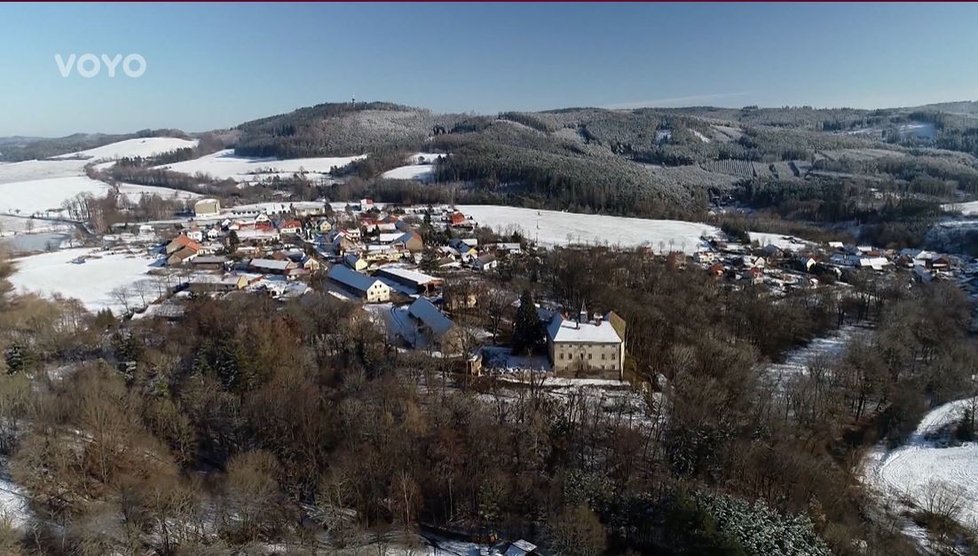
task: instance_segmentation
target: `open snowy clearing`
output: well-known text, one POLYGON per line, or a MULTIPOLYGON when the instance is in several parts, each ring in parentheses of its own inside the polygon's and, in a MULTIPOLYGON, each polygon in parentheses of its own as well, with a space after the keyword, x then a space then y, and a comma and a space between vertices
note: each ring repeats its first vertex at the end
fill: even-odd
POLYGON ((403 166, 387 171, 382 174, 383 178, 391 179, 412 180, 426 182, 433 180, 434 176, 433 174, 434 166, 430 164, 421 164, 417 165, 409 165, 403 166))
MULTIPOLYGON (((148 156, 195 145, 196 141, 174 138, 159 137, 127 140, 84 151, 62 155, 55 160, 33 160, 14 163, 0 163, 0 214, 31 215, 61 217, 61 207, 63 202, 81 193, 89 193, 98 197, 104 196, 111 188, 108 184, 88 178, 85 173, 85 165, 92 159, 118 158, 130 156, 148 156), (74 157, 87 157, 86 161, 74 157)), ((194 194, 161 188, 123 184, 119 190, 131 200, 138 201, 139 197, 148 193, 156 193, 165 198, 171 198, 175 195, 181 199, 194 198, 194 194)), ((23 225, 16 228, 18 232, 27 230, 23 225)), ((46 229, 37 225, 35 231, 46 229)), ((16 222, 7 222, 12 228, 16 222)))
POLYGON ((816 244, 796 237, 770 233, 754 232, 749 232, 749 236, 752 242, 756 242, 762 246, 773 245, 783 250, 792 251, 801 251, 815 246, 816 244))
POLYGON ((14 259, 16 270, 9 280, 18 291, 37 293, 46 296, 58 294, 66 298, 76 298, 92 311, 108 308, 119 313, 125 309, 125 301, 133 305, 140 305, 155 298, 158 290, 153 279, 145 274, 156 260, 146 256, 121 253, 112 253, 94 249, 81 248, 63 250, 14 259), (126 289, 127 299, 123 300, 115 292, 126 289), (86 261, 80 264, 72 262, 80 257, 85 257, 86 261))
POLYGON ((891 451, 879 447, 868 455, 864 463, 864 482, 885 498, 895 501, 910 500, 916 507, 925 507, 927 495, 936 483, 945 483, 951 493, 962 496, 962 509, 957 519, 965 525, 978 524, 978 442, 969 442, 954 446, 948 445, 946 431, 941 431, 962 417, 964 410, 973 402, 970 398, 944 404, 927 413, 905 445, 891 451))
POLYGON ((412 180, 424 182, 431 182, 434 178, 434 162, 440 158, 448 156, 442 153, 415 153, 406 159, 407 165, 395 168, 383 173, 381 177, 389 179, 412 180))
POLYGON ((326 176, 333 167, 343 167, 366 156, 305 158, 280 160, 273 158, 254 158, 237 156, 232 149, 226 149, 200 158, 158 167, 191 175, 199 173, 206 174, 216 179, 231 179, 238 182, 253 182, 276 176, 285 177, 304 171, 308 173, 307 177, 314 179, 326 176))
POLYGON ((141 197, 148 196, 157 195, 164 199, 189 200, 201 197, 201 195, 196 193, 163 187, 121 183, 118 187, 120 194, 126 196, 130 201, 138 203, 141 197))
POLYGON ((978 215, 978 201, 969 201, 971 202, 955 203, 942 205, 942 209, 946 211, 960 211, 963 216, 971 216, 978 215))
POLYGON ((93 180, 83 175, 71 177, 52 178, 0 184, 0 213, 16 214, 21 215, 60 216, 63 201, 82 193, 90 193, 99 197, 103 196, 110 190, 110 186, 102 182, 93 180))
POLYGON ((13 163, 0 163, 0 184, 45 179, 81 176, 85 175, 84 170, 85 161, 77 160, 61 160, 57 161, 47 160, 41 161, 35 160, 13 163))
POLYGON ((657 252, 661 250, 679 250, 691 255, 706 245, 702 238, 719 234, 719 229, 706 224, 669 220, 657 220, 599 215, 592 215, 491 205, 464 205, 456 207, 467 216, 472 216, 479 224, 504 232, 521 231, 527 238, 545 245, 561 245, 585 243, 626 247, 645 245, 651 247, 657 252))
POLYGON ((125 140, 95 148, 52 157, 56 159, 75 158, 83 158, 92 160, 117 159, 128 157, 149 157, 183 148, 189 148, 194 147, 198 144, 198 140, 190 140, 168 137, 149 137, 125 140))
POLYGON ((0 238, 29 233, 35 234, 53 232, 61 232, 70 233, 76 228, 72 224, 60 221, 37 218, 30 218, 4 214, 0 214, 0 238))
POLYGON ((444 153, 431 153, 419 152, 408 157, 407 162, 412 165, 431 164, 439 158, 447 157, 448 155, 444 153))
MULTIPOLYGON (((108 184, 88 178, 84 170, 84 161, 77 160, 45 161, 35 160, 9 164, 0 164, 0 214, 59 218, 65 216, 61 210, 63 202, 83 192, 99 197, 106 195, 111 188, 108 184)), ((135 203, 144 195, 157 194, 165 199, 192 199, 200 196, 193 193, 166 188, 120 183, 119 192, 135 203)), ((26 232, 26 223, 5 219, 3 223, 4 232, 26 232)), ((35 222, 33 231, 38 232, 50 229, 41 222, 35 222)), ((109 146, 118 152, 123 152, 120 147, 109 146)))

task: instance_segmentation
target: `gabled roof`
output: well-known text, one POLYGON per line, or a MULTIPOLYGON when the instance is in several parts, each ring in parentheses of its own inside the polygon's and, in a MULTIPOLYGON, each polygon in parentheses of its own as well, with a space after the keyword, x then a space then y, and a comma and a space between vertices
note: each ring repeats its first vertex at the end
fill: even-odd
POLYGON ((382 243, 392 243, 401 240, 405 234, 401 232, 390 232, 388 233, 380 233, 378 236, 378 241, 382 243))
POLYGON ((408 311, 411 316, 419 320, 432 330, 436 336, 440 336, 448 332, 454 326, 453 322, 428 300, 422 297, 410 305, 408 311))
POLYGON ((173 239, 170 243, 170 245, 176 244, 182 248, 189 248, 195 252, 200 250, 201 246, 199 243, 185 235, 180 235, 173 239))
POLYGON ((228 260, 227 257, 223 256, 214 255, 198 256, 191 262, 194 264, 223 264, 229 261, 228 260))
POLYGON ((538 548, 537 546, 527 541, 521 539, 512 543, 506 551, 505 556, 524 556, 531 553, 538 548))
POLYGON ((401 236, 397 241, 406 243, 415 238, 421 240, 421 236, 416 231, 411 230, 404 232, 401 236))
POLYGON ((343 265, 333 265, 328 272, 328 277, 336 282, 362 292, 368 291, 378 280, 355 271, 343 265))
POLYGON ((170 258, 175 258, 183 261, 195 256, 197 252, 189 247, 184 247, 170 254, 170 258))
POLYGON ((259 259, 257 258, 250 261, 249 266, 260 269, 283 271, 287 270, 295 264, 286 258, 285 260, 267 259, 259 259))
POLYGON ((398 278, 421 286, 431 283, 441 282, 441 279, 426 274, 421 272, 407 269, 402 267, 390 266, 386 266, 379 269, 380 273, 394 278, 398 278))

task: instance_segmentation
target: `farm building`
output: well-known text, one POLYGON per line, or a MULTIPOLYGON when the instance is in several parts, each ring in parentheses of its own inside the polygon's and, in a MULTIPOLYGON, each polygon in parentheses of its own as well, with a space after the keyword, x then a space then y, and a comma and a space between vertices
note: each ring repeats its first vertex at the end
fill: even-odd
POLYGON ((456 352, 462 345, 462 331, 434 305, 425 298, 419 298, 408 307, 408 314, 416 327, 413 344, 414 347, 437 348, 444 352, 456 352))
POLYGON ((165 250, 165 255, 171 255, 181 250, 186 248, 191 250, 195 253, 201 249, 201 245, 185 235, 180 235, 175 238, 166 245, 165 250))
POLYGON ((365 275, 338 264, 331 267, 328 273, 328 277, 331 282, 346 292, 352 294, 369 303, 380 303, 390 301, 391 288, 380 280, 365 275))
POLYGON ((215 217, 219 215, 221 210, 220 203, 217 199, 207 198, 205 199, 201 199, 196 202, 194 206, 194 213, 197 218, 204 218, 215 217))
POLYGON ((376 272, 376 276, 395 283, 411 290, 415 293, 424 294, 430 294, 443 285, 443 280, 420 272, 400 267, 385 267, 380 269, 376 272))
POLYGON ((279 274, 283 275, 299 266, 290 260, 263 259, 257 258, 251 260, 248 264, 248 268, 255 272, 270 274, 279 274))
POLYGON ((199 270, 208 270, 217 271, 224 270, 230 261, 227 257, 214 255, 207 255, 197 257, 191 260, 192 268, 199 270))

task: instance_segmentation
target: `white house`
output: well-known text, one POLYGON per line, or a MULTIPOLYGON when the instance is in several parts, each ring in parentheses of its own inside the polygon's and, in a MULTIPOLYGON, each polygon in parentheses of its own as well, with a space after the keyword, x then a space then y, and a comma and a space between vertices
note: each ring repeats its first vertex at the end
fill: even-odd
POLYGON ((481 272, 487 272, 496 269, 498 265, 498 261, 494 255, 490 254, 484 254, 474 259, 473 264, 474 269, 481 272))
POLYGON ((204 235, 203 230, 196 226, 186 230, 185 235, 189 238, 197 242, 203 241, 204 235))

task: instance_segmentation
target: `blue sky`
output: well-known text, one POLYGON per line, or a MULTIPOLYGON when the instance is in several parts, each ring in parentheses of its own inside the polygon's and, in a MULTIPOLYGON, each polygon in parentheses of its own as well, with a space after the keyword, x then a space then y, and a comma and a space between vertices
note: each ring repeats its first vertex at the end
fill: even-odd
POLYGON ((438 111, 492 113, 507 109, 534 110, 572 106, 791 105, 878 107, 978 98, 978 4, 761 4, 296 4, 0 5, 0 135, 58 136, 78 132, 124 132, 147 128, 172 127, 195 131, 231 126, 244 121, 326 101, 388 100, 438 111), (147 61, 146 73, 136 79, 103 73, 87 80, 74 71, 66 78, 61 75, 54 55, 140 54, 147 61))

